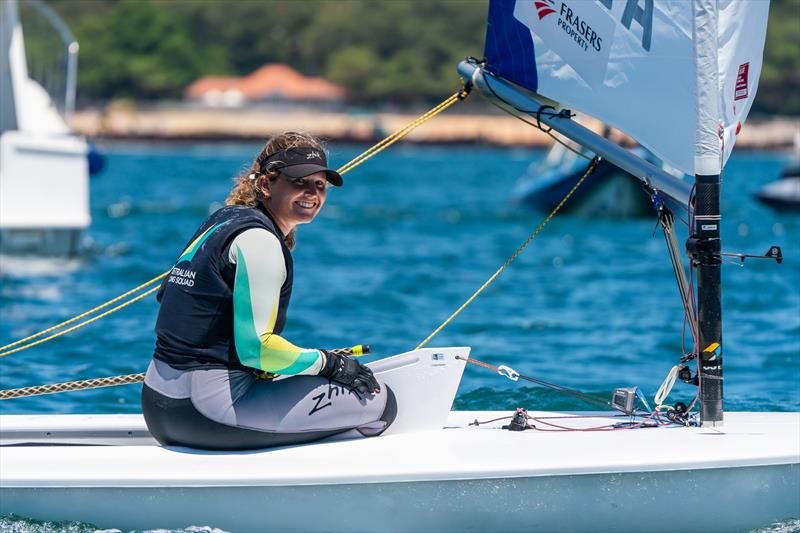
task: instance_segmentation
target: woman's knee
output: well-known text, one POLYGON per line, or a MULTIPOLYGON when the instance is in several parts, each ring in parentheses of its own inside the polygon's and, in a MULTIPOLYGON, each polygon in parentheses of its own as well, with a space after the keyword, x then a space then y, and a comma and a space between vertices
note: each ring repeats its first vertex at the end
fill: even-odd
POLYGON ((386 423, 386 429, 395 421, 398 411, 398 407, 396 397, 391 388, 387 384, 382 384, 382 388, 384 388, 386 392, 386 403, 382 414, 381 415, 380 419, 386 423))

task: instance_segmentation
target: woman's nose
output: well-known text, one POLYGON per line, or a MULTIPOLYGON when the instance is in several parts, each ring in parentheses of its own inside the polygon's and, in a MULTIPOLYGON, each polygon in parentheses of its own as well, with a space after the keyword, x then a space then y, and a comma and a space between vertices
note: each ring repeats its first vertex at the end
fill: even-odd
POLYGON ((316 196, 318 189, 315 183, 311 181, 306 181, 305 186, 305 190, 303 191, 307 194, 310 194, 316 196))

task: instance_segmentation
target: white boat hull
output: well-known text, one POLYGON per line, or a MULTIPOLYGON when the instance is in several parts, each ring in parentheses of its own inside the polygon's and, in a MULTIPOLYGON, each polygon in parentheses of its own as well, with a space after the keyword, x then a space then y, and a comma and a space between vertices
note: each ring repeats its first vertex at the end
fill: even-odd
MULTIPOLYGON (((118 443, 128 434, 131 446, 8 446, 0 451, 0 514, 13 513, 42 520, 80 520, 103 528, 146 529, 208 525, 230 531, 644 531, 742 531, 800 516, 800 413, 727 413, 723 430, 675 427, 595 432, 514 432, 498 429, 504 421, 475 427, 468 423, 510 414, 494 412, 451 412, 446 429, 389 435, 371 439, 327 442, 255 452, 221 453, 157 446, 144 432, 143 420, 137 415, 0 416, 4 437, 50 421, 60 426, 63 439, 72 425, 73 437, 94 427, 94 439, 113 434, 118 443), (700 505, 706 498, 713 506, 700 505)), ((576 418, 559 422, 573 427, 601 425, 608 419, 576 418)), ((553 416, 557 413, 531 413, 535 416, 553 416)))
POLYGON ((106 528, 133 529, 176 529, 192 525, 209 525, 228 531, 603 531, 613 532, 743 531, 773 523, 785 517, 786 508, 797 508, 797 465, 687 471, 509 478, 305 486, 242 487, 120 488, 50 488, 3 490, 3 509, 45 520, 78 520, 106 528), (714 508, 726 510, 713 512, 698 504, 694 491, 713 496, 714 508), (777 499, 771 496, 773 490, 783 494, 777 499))
MULTIPOLYGON (((450 411, 470 348, 428 348, 375 361, 369 364, 398 397, 398 417, 381 437, 352 440, 330 439, 313 444, 246 452, 218 452, 159 446, 148 432, 142 415, 2 415, 0 423, 0 516, 10 513, 47 521, 77 520, 101 527, 139 530, 207 525, 230 531, 642 531, 741 531, 800 515, 800 413, 727 413, 723 430, 676 426, 605 431, 508 431, 501 428, 507 419, 474 426, 470 423, 506 417, 513 413, 450 411), (714 502, 715 514, 697 503, 705 497, 714 502)), ((540 430, 552 423, 582 429, 629 421, 624 415, 533 412, 540 430)))

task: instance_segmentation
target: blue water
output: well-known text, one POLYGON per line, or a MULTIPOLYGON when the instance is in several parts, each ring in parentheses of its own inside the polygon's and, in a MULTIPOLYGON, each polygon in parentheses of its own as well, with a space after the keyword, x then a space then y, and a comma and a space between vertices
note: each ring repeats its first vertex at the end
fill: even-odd
MULTIPOLYGON (((330 192, 327 206, 313 224, 300 228, 295 254, 295 288, 285 336, 303 346, 336 347, 368 342, 379 357, 412 349, 441 323, 502 264, 546 215, 511 207, 506 200, 517 177, 542 153, 524 149, 401 146, 388 150, 345 176, 346 187, 330 192)), ((653 233, 655 219, 615 221, 579 219, 559 214, 484 294, 437 336, 428 346, 469 345, 478 360, 513 366, 518 372, 604 396, 617 386, 640 385, 650 398, 681 353, 682 309, 662 235, 653 233)), ((234 175, 247 166, 260 147, 254 145, 106 145, 107 169, 91 182, 92 221, 86 253, 73 261, 4 261, 0 292, 0 345, 24 337, 103 302, 168 269, 198 225, 224 200, 234 175)), ((800 410, 800 216, 777 213, 755 202, 750 194, 777 177, 787 156, 782 153, 741 153, 733 156, 726 169, 722 207, 725 250, 763 254, 773 243, 783 246, 784 262, 749 260, 743 268, 731 264, 722 271, 726 410, 800 410)), ((140 372, 147 367, 154 342, 155 299, 147 299, 64 338, 0 359, 0 389, 140 372)), ((460 409, 588 409, 591 405, 535 387, 520 386, 479 367, 467 368, 455 404, 460 409)), ((139 385, 1 401, 1 413, 138 413, 139 385)), ((332 146, 333 164, 342 164, 359 153, 364 147, 332 146)), ((679 383, 670 398, 690 400, 693 388, 679 383)))

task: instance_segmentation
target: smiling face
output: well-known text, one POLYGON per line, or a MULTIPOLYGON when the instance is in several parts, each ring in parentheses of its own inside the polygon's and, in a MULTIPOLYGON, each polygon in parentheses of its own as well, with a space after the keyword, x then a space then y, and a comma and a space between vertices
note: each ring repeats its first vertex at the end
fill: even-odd
POLYGON ((263 195, 263 204, 276 221, 285 236, 298 225, 311 222, 325 203, 328 184, 325 172, 318 172, 308 176, 299 178, 292 178, 282 174, 272 182, 265 176, 259 177, 259 187, 263 195))

